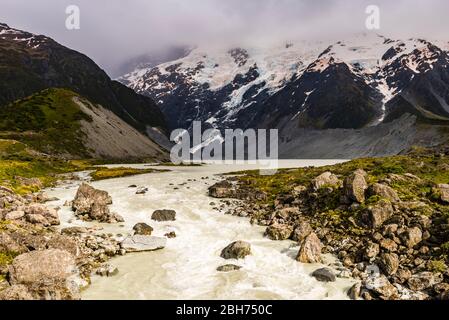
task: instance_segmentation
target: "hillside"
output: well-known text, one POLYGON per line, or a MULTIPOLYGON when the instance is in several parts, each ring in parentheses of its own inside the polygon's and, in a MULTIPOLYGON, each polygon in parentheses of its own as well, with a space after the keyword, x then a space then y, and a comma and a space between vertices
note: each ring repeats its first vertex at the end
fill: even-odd
POLYGON ((44 90, 33 95, 0 108, 0 137, 20 141, 35 150, 41 153, 62 158, 71 158, 124 159, 140 159, 144 158, 165 159, 165 151, 146 136, 132 127, 113 113, 99 105, 95 105, 79 95, 69 90, 52 88, 44 90))
POLYGON ((11 28, 5 24, 0 24, 0 83, 0 108, 8 104, 48 88, 62 88, 69 89, 86 98, 94 104, 99 104, 111 111, 132 126, 141 132, 146 133, 147 129, 156 128, 165 133, 166 127, 164 117, 152 99, 137 94, 132 90, 117 82, 111 80, 109 76, 87 56, 63 46, 48 37, 11 28))

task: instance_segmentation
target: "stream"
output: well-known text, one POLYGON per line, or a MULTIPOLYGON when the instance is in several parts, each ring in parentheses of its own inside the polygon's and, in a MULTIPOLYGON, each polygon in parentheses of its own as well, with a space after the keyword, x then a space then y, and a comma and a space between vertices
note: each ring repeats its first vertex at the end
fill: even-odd
MULTIPOLYGON (((246 299, 347 299, 345 291, 354 283, 352 279, 339 279, 333 283, 321 283, 309 275, 322 265, 305 265, 294 260, 299 248, 294 241, 272 241, 264 237, 265 228, 251 225, 249 219, 226 215, 213 209, 211 202, 220 202, 207 196, 208 187, 221 179, 217 174, 256 168, 250 165, 227 165, 209 164, 201 166, 167 167, 171 171, 93 182, 92 187, 108 191, 114 202, 110 210, 124 216, 125 223, 110 225, 76 220, 69 207, 63 207, 64 201, 73 201, 79 182, 75 182, 45 191, 48 195, 60 199, 48 205, 60 207, 61 228, 72 226, 102 227, 101 233, 112 233, 129 234, 136 223, 145 222, 154 228, 153 236, 162 236, 168 232, 175 231, 178 237, 168 240, 166 247, 159 251, 129 254, 111 259, 109 263, 118 267, 119 273, 112 277, 92 276, 92 284, 82 292, 82 299, 246 299), (236 239, 250 242, 253 254, 240 261, 225 260, 220 257, 221 250, 236 239), (151 220, 151 212, 158 209, 172 209, 177 211, 176 222, 156 222, 151 220), (228 263, 238 264, 242 269, 227 273, 218 272, 215 268, 228 263), (133 188, 128 187, 133 184, 146 187, 150 190, 144 195, 136 195, 133 188)), ((280 167, 287 168, 335 164, 341 161, 309 160, 280 161, 280 167)), ((335 257, 326 255, 325 263, 335 262, 335 257)), ((139 169, 150 165, 131 165, 139 169)))

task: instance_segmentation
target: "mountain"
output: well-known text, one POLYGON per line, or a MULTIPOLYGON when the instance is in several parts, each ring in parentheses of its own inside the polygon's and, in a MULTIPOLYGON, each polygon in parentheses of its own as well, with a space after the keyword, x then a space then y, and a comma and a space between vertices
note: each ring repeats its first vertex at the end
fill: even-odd
POLYGON ((299 41, 276 46, 226 49, 220 48, 197 48, 186 57, 151 68, 145 68, 122 77, 122 81, 137 92, 151 97, 158 102, 167 119, 169 128, 190 128, 194 120, 202 121, 208 127, 214 127, 222 130, 226 128, 278 128, 281 141, 280 153, 283 157, 336 156, 350 157, 383 155, 400 153, 415 144, 438 144, 448 140, 447 133, 441 134, 449 123, 449 111, 448 42, 431 42, 421 39, 395 40, 371 33, 356 35, 345 40, 331 43, 320 41, 299 41), (426 132, 437 134, 438 138, 430 138, 426 132), (386 149, 378 145, 379 141, 389 145, 386 149), (335 153, 336 147, 343 149, 335 153))
POLYGON ((188 55, 192 51, 192 47, 182 46, 171 46, 166 48, 153 50, 149 53, 142 54, 138 56, 128 60, 118 66, 118 67, 111 71, 113 77, 119 77, 126 74, 143 69, 151 68, 164 63, 182 58, 188 55))
POLYGON ((135 93, 118 82, 114 81, 87 56, 63 46, 48 37, 37 35, 11 28, 4 24, 0 24, 0 79, 0 106, 4 105, 31 95, 44 89, 55 87, 69 89, 88 99, 95 104, 99 104, 113 112, 128 123, 143 133, 150 127, 155 127, 165 130, 165 121, 162 114, 152 99, 135 93))

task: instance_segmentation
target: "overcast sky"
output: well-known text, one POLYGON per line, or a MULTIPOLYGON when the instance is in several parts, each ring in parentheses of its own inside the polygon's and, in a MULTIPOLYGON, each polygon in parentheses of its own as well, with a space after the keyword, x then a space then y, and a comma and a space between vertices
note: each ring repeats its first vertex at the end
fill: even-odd
POLYGON ((12 27, 50 36, 61 43, 88 55, 109 72, 113 72, 115 66, 137 55, 171 44, 201 44, 201 42, 222 41, 229 39, 247 41, 267 41, 300 38, 342 38, 346 35, 355 32, 365 31, 366 6, 374 4, 381 8, 381 29, 377 32, 392 37, 406 37, 449 38, 449 1, 445 0, 309 0, 104 0, 0 0, 0 21, 8 24, 12 27), (69 31, 65 28, 66 7, 73 4, 78 5, 81 11, 81 29, 69 31))

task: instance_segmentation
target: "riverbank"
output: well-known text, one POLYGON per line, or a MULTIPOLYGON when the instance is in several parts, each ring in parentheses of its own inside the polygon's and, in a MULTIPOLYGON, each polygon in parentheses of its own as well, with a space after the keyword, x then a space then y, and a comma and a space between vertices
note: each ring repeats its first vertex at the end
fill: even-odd
POLYGON ((273 176, 262 176, 256 171, 244 173, 213 186, 209 191, 211 195, 220 198, 235 198, 243 200, 243 204, 227 213, 250 218, 253 223, 265 227, 267 236, 275 240, 293 239, 299 243, 298 260, 318 260, 321 253, 331 253, 339 257, 341 266, 350 270, 351 276, 360 280, 349 292, 351 298, 394 300, 399 299, 447 299, 449 295, 448 249, 449 201, 448 195, 449 169, 448 151, 423 151, 417 150, 409 155, 375 159, 360 159, 328 167, 282 170, 273 176), (309 248, 319 248, 314 251, 309 248))

